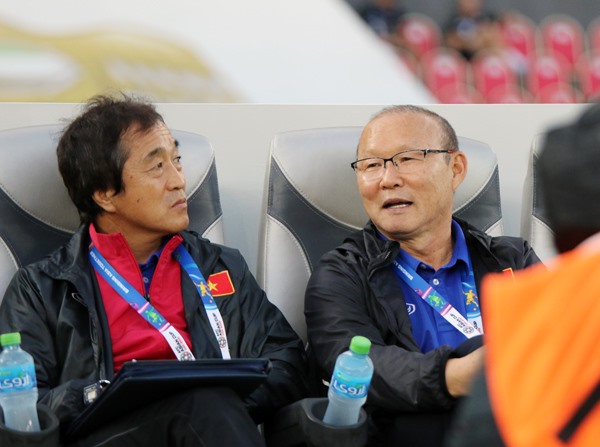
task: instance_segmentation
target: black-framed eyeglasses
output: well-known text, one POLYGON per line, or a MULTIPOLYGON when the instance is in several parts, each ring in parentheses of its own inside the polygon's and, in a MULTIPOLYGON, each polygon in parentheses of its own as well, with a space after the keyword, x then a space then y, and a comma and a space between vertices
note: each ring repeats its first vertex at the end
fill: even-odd
POLYGON ((391 162, 396 171, 403 174, 417 172, 423 168, 427 154, 447 153, 451 154, 457 151, 453 150, 431 149, 412 149, 410 150, 402 151, 389 158, 374 157, 366 158, 354 161, 350 165, 356 172, 361 174, 365 180, 374 180, 382 177, 386 167, 386 162, 391 162))

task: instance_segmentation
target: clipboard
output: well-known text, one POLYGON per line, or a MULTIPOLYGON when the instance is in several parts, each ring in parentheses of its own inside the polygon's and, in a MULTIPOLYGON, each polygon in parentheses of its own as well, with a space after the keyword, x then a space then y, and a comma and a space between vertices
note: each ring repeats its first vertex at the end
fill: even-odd
POLYGON ((190 361, 164 360, 150 360, 132 361, 124 363, 112 382, 102 392, 81 414, 68 425, 65 434, 68 439, 75 439, 85 436, 108 422, 143 406, 191 388, 209 386, 224 386, 234 389, 242 398, 249 394, 267 379, 272 366, 269 359, 237 358, 228 360, 218 359, 202 359, 190 361))

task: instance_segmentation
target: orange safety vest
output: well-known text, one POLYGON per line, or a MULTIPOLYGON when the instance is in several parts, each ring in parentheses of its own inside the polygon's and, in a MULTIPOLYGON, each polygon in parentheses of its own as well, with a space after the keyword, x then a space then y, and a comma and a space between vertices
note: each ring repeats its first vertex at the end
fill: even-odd
POLYGON ((597 239, 553 260, 546 268, 540 265, 515 273, 514 277, 496 274, 485 277, 482 286, 482 313, 486 336, 486 368, 491 405, 502 437, 508 447, 531 447, 600 446, 600 243, 597 239))

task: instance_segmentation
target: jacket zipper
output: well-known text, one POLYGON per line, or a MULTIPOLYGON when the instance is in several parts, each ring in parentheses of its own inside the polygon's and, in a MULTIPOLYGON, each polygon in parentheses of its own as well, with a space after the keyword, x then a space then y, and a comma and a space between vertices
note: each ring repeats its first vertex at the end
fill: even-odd
POLYGON ((96 326, 95 321, 89 308, 85 301, 79 293, 74 292, 71 295, 73 299, 84 306, 88 311, 90 326, 89 330, 90 340, 92 344, 94 359, 98 372, 100 380, 106 380, 107 378, 105 374, 104 368, 101 367, 100 362, 100 353, 98 331, 97 324, 96 326))

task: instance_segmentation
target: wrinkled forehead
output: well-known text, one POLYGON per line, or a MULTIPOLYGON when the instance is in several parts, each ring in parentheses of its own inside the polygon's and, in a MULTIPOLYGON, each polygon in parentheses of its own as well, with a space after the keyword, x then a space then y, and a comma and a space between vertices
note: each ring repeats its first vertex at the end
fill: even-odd
POLYGON ((378 117, 367 124, 362 132, 358 147, 357 156, 361 158, 372 156, 389 156, 404 150, 417 149, 442 149, 443 137, 442 130, 437 120, 429 116, 416 113, 389 113, 378 117))

